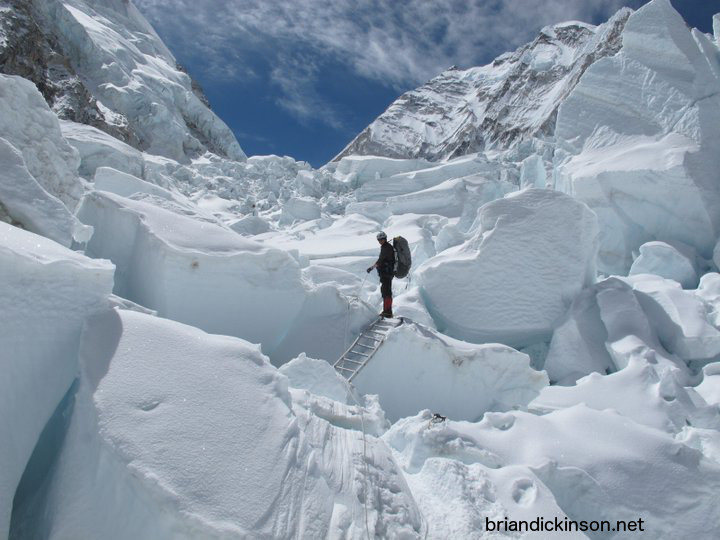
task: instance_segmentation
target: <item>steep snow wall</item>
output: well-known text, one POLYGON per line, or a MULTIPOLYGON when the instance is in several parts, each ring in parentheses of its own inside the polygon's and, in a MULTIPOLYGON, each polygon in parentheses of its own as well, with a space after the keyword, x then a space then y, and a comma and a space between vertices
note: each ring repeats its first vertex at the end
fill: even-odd
POLYGON ((0 477, 0 537, 5 538, 8 532, 13 499, 20 478, 42 430, 77 375, 78 350, 81 328, 86 317, 107 308, 113 282, 113 266, 107 261, 93 260, 37 235, 0 222, 0 369, 2 373, 0 380, 0 477))

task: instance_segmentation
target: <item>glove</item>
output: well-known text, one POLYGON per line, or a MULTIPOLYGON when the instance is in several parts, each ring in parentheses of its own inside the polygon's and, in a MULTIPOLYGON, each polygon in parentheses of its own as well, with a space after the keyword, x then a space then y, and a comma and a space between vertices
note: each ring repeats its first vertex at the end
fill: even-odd
POLYGON ((373 269, 372 265, 371 267, 367 268, 367 273, 370 273, 373 269))

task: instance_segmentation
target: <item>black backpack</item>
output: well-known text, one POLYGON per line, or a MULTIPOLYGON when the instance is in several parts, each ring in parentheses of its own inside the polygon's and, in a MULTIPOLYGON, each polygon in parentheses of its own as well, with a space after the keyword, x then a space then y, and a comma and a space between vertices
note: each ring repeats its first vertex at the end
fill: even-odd
POLYGON ((408 274, 412 263, 411 260, 411 253, 407 240, 400 236, 398 236, 393 239, 393 247, 395 254, 395 259, 394 276, 398 278, 405 278, 408 274))

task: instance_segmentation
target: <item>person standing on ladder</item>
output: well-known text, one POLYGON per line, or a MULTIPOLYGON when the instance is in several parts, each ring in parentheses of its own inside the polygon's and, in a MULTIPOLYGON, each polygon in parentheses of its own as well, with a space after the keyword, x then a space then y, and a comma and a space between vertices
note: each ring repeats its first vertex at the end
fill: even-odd
POLYGON ((372 266, 367 269, 368 274, 374 269, 377 269, 381 285, 381 293, 383 300, 383 310, 380 315, 385 318, 392 318, 392 281, 394 276, 395 258, 395 253, 393 247, 387 240, 387 235, 381 231, 376 237, 380 245, 380 256, 372 266))

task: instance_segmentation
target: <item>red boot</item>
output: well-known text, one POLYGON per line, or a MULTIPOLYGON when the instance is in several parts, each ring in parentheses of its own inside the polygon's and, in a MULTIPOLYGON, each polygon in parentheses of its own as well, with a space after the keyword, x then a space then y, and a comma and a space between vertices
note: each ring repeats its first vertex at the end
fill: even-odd
POLYGON ((385 297, 383 300, 383 311, 380 316, 387 318, 391 318, 393 317, 392 308, 392 297, 385 297))

